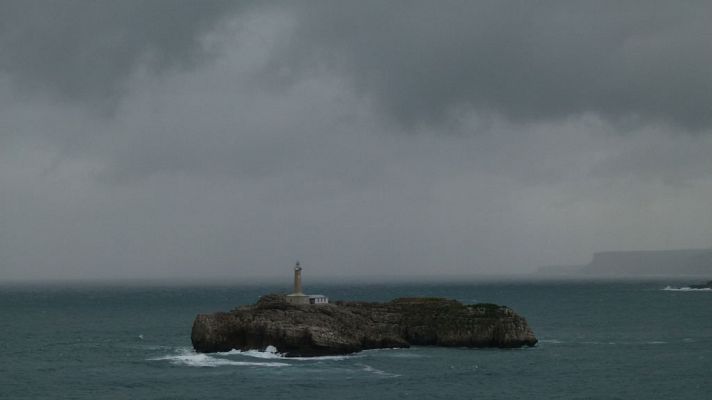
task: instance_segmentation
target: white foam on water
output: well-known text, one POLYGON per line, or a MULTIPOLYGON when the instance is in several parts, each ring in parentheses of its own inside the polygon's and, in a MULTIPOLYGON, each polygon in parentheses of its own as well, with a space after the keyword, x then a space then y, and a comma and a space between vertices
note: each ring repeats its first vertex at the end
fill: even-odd
POLYGON ((234 349, 227 352, 215 353, 224 356, 228 356, 237 355, 262 359, 279 359, 286 360, 309 361, 319 361, 330 360, 335 361, 358 357, 360 356, 355 355, 333 356, 302 357, 288 357, 281 353, 279 353, 276 347, 269 345, 264 351, 254 350, 247 350, 243 351, 234 349))
POLYGON ((402 375, 387 372, 382 370, 377 369, 371 366, 364 364, 356 364, 360 366, 361 366, 363 371, 371 373, 377 375, 391 378, 395 377, 399 377, 402 375))
POLYGON ((158 350, 166 350, 171 349, 173 348, 168 346, 152 345, 146 345, 138 344, 140 345, 128 346, 125 347, 129 348, 135 348, 145 350, 155 351, 158 350))
POLYGON ((224 356, 235 355, 249 356, 250 357, 264 359, 279 359, 285 357, 277 351, 276 347, 272 346, 268 346, 264 351, 254 350, 249 350, 243 351, 234 349, 227 352, 216 353, 224 356))
POLYGON ((151 361, 168 361, 172 364, 177 365, 181 365, 195 367, 209 367, 232 366, 250 366, 273 367, 281 367, 288 366, 291 364, 278 362, 252 362, 236 361, 201 353, 197 353, 192 350, 187 350, 183 349, 177 354, 148 359, 151 361))
POLYGON ((363 350, 362 353, 376 352, 391 351, 401 351, 406 350, 411 351, 415 350, 412 348, 394 347, 386 348, 388 347, 384 348, 379 348, 363 350))
POLYGON ((390 354, 386 357, 393 358, 407 358, 405 359, 414 358, 424 358, 428 357, 428 356, 421 354, 417 354, 410 352, 400 352, 398 353, 390 354))
POLYGON ((622 341, 616 341, 618 342, 611 341, 607 342, 595 341, 583 341, 578 343, 589 345, 611 345, 632 346, 636 346, 641 344, 654 345, 662 345, 667 344, 670 342, 659 340, 653 340, 649 341, 638 342, 622 341))
POLYGON ((696 288, 684 287, 676 288, 669 286, 667 286, 664 288, 660 290, 667 291, 671 291, 692 292, 705 292, 712 291, 712 288, 696 288))
POLYGON ((540 338, 539 343, 547 343, 556 344, 560 344, 564 343, 564 342, 557 339, 541 339, 540 338))

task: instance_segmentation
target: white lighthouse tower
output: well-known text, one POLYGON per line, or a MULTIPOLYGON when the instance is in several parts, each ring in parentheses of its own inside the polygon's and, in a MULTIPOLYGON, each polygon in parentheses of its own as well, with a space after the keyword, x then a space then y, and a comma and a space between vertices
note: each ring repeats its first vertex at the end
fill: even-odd
POLYGON ((321 295, 308 295, 303 293, 302 284, 302 268, 300 265, 299 261, 297 261, 294 268, 294 284, 293 293, 287 295, 286 298, 287 302, 291 304, 328 304, 328 297, 321 295))
POLYGON ((294 270, 294 288, 293 293, 296 294, 303 294, 301 282, 301 273, 302 269, 300 265, 299 261, 297 261, 294 270))

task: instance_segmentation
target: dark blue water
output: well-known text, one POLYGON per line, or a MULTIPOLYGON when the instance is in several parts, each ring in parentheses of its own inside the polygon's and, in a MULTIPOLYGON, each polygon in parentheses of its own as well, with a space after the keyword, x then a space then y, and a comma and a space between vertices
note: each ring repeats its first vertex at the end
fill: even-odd
POLYGON ((401 296, 445 296, 469 303, 490 302, 508 305, 526 317, 541 342, 534 348, 513 350, 425 348, 371 351, 347 357, 303 360, 284 359, 266 353, 202 355, 191 352, 190 329, 195 314, 230 309, 237 305, 254 302, 261 294, 287 287, 232 286, 228 287, 0 286, 0 398, 5 399, 361 399, 421 398, 434 399, 712 399, 712 292, 675 292, 659 290, 666 285, 659 283, 557 283, 527 284, 503 283, 499 284, 375 285, 309 287, 311 291, 327 294, 333 299, 386 300, 401 296))

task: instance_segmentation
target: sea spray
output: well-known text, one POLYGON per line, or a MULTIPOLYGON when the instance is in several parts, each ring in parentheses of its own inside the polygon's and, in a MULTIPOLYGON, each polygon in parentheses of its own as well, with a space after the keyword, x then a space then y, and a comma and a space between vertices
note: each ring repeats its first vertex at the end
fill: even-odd
POLYGON ((291 365, 283 362, 251 362, 230 360, 219 356, 197 353, 191 349, 178 349, 177 354, 173 354, 149 359, 151 361, 168 361, 172 364, 194 367, 206 367, 235 366, 275 367, 285 367, 291 365))

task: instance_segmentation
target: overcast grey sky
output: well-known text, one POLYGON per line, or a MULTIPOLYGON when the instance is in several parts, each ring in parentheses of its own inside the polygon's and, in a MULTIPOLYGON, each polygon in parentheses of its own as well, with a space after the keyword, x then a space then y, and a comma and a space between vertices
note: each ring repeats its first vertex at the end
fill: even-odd
POLYGON ((284 276, 297 258, 305 264, 307 275, 327 277, 422 274, 465 275, 527 273, 542 265, 587 263, 594 251, 707 247, 712 245, 712 5, 707 1, 302 1, 271 2, 187 1, 1 1, 0 6, 0 279, 156 279, 284 276))

